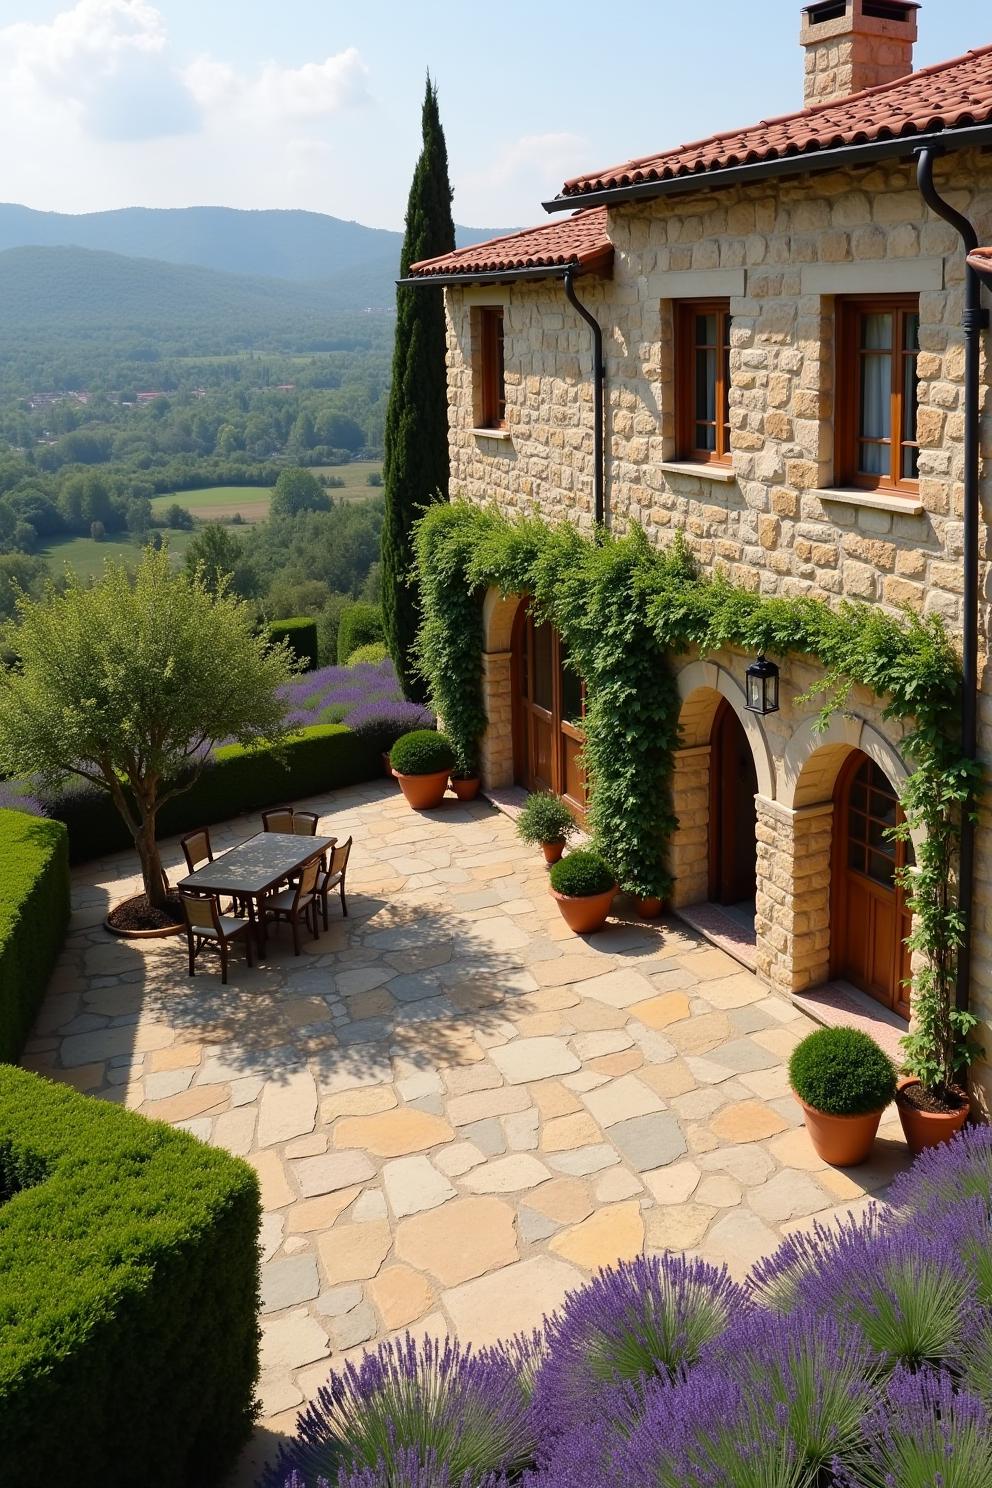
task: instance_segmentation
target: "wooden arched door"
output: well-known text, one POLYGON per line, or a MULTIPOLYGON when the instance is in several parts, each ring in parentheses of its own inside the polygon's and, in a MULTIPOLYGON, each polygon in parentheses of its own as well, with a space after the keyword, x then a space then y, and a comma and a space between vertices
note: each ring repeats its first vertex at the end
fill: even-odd
POLYGON ((714 718, 711 736, 710 774, 710 878, 709 897, 712 902, 727 905, 752 903, 756 893, 756 819, 755 796, 758 790, 757 775, 752 750, 740 720, 726 699, 721 699, 714 718))
POLYGON ((580 677, 568 663, 567 649, 554 627, 549 622, 537 623, 528 604, 524 604, 517 615, 514 628, 513 662, 514 722, 514 761, 516 781, 530 791, 551 790, 564 798, 581 824, 585 825, 586 781, 580 758, 584 740, 585 689, 580 677))
POLYGON ((906 905, 906 894, 897 881, 898 870, 914 861, 910 842, 892 842, 888 831, 905 821, 895 791, 883 771, 861 752, 856 750, 841 772, 835 790, 835 818, 831 921, 832 974, 850 982, 902 1016, 909 1018, 909 990, 905 984, 910 972, 910 954, 904 943, 911 930, 911 916, 906 905))

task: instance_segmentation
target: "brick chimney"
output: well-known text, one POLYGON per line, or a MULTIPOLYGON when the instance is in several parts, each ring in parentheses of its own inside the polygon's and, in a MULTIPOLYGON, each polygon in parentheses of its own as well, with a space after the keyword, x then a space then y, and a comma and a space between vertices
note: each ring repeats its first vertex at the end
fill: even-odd
POLYGON ((917 37, 917 12, 920 6, 910 0, 818 0, 804 7, 800 40, 805 50, 804 106, 832 102, 877 85, 896 80, 913 72, 913 47, 917 37))

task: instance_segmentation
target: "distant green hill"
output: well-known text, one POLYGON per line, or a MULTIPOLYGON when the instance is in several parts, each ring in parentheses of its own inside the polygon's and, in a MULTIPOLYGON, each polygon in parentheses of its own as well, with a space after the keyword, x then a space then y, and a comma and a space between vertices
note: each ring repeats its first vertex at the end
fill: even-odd
MULTIPOLYGON (((218 207, 162 209, 134 208, 74 215, 37 211, 18 204, 0 204, 0 250, 25 246, 78 247, 239 274, 271 277, 301 282, 330 279, 342 280, 339 293, 347 297, 343 281, 349 269, 361 270, 368 281, 367 269, 375 265, 382 271, 371 280, 372 304, 381 300, 384 284, 390 285, 400 256, 401 234, 314 212, 294 210, 249 211, 218 207)), ((482 241, 504 230, 457 228, 460 246, 482 241)), ((341 308, 359 308, 357 301, 341 308)))

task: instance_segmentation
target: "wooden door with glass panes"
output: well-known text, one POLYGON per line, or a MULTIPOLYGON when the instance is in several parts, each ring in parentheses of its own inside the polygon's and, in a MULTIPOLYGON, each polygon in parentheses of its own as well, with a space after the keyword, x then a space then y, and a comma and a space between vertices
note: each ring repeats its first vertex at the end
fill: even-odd
POLYGON ((835 815, 832 923, 832 975, 849 981, 902 1016, 909 1017, 909 992, 905 982, 909 975, 910 955, 904 943, 911 930, 911 916, 906 905, 906 893, 896 880, 900 869, 914 862, 911 842, 892 842, 889 830, 905 821, 894 790, 881 768, 858 751, 842 770, 835 793, 835 815))
POLYGON ((528 604, 517 616, 514 633, 514 760, 516 781, 530 791, 550 790, 563 797, 580 824, 585 825, 586 781, 580 758, 584 742, 585 689, 580 677, 568 663, 567 648, 553 626, 547 622, 537 623, 528 604))

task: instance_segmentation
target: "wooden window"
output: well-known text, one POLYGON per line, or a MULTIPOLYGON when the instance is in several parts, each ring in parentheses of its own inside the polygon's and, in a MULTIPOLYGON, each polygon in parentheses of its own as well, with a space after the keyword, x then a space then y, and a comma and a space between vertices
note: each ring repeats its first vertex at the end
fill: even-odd
POLYGON ((916 490, 918 481, 918 448, 916 429, 918 403, 919 296, 875 298, 853 298, 840 301, 838 314, 836 479, 841 483, 869 489, 916 490))
POLYGON ((503 429, 506 425, 505 371, 504 354, 504 311, 502 306, 485 306, 480 308, 480 408, 479 427, 503 429))
POLYGON ((678 456, 683 459, 727 465, 731 463, 729 410, 731 317, 728 300, 683 302, 677 308, 677 363, 676 404, 678 428, 678 456))

